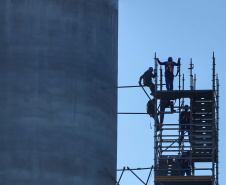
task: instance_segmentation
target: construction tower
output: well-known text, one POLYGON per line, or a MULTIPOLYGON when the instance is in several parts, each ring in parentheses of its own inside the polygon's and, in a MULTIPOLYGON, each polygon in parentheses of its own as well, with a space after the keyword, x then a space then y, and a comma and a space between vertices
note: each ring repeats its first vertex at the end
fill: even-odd
MULTIPOLYGON (((219 128, 219 80, 215 72, 215 58, 213 52, 213 73, 212 88, 207 90, 196 90, 195 84, 196 78, 192 73, 193 65, 191 59, 190 70, 190 76, 191 80, 190 90, 184 90, 184 82, 181 89, 180 80, 181 82, 180 66, 179 69, 179 90, 172 90, 170 91, 162 90, 162 71, 160 68, 160 84, 157 84, 157 77, 155 80, 155 86, 156 90, 155 99, 155 115, 154 148, 154 185, 161 185, 218 185, 218 144, 219 138, 218 134, 219 128), (167 98, 167 99, 175 101, 176 99, 179 105, 175 106, 176 111, 159 110, 158 103, 167 98), (185 160, 184 153, 190 153, 188 159, 192 165, 191 172, 191 176, 181 176, 182 166, 182 161, 185 160), (190 122, 183 125, 190 129, 184 130, 180 123, 180 113, 186 108, 190 110, 190 122), (158 115, 178 114, 178 122, 171 123, 169 119, 165 119, 163 123, 159 123, 158 115), (188 101, 188 106, 184 106, 184 98, 188 101), (182 131, 185 135, 182 141, 181 136, 182 131), (160 90, 156 87, 160 86, 160 90)), ((155 68, 157 71, 157 67, 156 55, 155 58, 155 68)))

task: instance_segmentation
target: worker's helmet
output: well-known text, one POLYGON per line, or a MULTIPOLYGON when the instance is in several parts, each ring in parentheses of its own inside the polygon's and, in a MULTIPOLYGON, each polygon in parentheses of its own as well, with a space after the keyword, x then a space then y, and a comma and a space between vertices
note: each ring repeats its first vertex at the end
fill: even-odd
POLYGON ((185 110, 188 110, 188 105, 185 105, 185 110))
POLYGON ((174 61, 173 60, 172 57, 169 57, 168 60, 170 62, 174 61))
POLYGON ((148 68, 150 69, 148 70, 153 71, 153 68, 151 67, 148 68))

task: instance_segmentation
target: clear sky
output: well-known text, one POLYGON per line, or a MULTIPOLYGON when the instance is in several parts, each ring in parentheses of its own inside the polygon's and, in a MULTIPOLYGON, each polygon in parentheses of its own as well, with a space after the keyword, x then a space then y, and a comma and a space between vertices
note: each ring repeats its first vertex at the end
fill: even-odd
MULTIPOLYGON (((226 141, 226 134, 223 133, 226 128, 224 121, 226 117, 225 95, 226 87, 224 82, 226 70, 226 35, 226 0, 198 0, 157 0, 119 0, 119 41, 118 72, 118 86, 137 85, 139 78, 150 66, 154 66, 154 52, 161 61, 166 61, 170 55, 176 62, 179 56, 182 64, 181 73, 185 75, 185 89, 189 89, 189 65, 191 57, 195 67, 193 71, 197 76, 197 89, 212 89, 212 55, 214 50, 216 59, 216 71, 219 75, 220 83, 220 161, 219 168, 220 166, 220 184, 226 183, 226 178, 224 177, 226 162, 225 158, 226 148, 223 143, 226 141)), ((131 168, 137 168, 150 167, 154 163, 153 159, 154 133, 153 125, 155 121, 147 115, 118 115, 118 169, 128 166, 131 168)), ((148 99, 141 88, 131 88, 127 89, 118 89, 118 112, 146 112, 146 104, 148 99)), ((123 176, 120 185, 137 185, 142 184, 138 179, 129 172, 125 172, 123 176)), ((178 123, 178 115, 170 115, 165 117, 165 122, 178 123)), ((136 173, 146 182, 149 171, 140 171, 136 173)), ((174 89, 178 89, 178 76, 174 81, 174 89)), ((153 185, 153 175, 149 184, 153 185)), ((146 88, 149 94, 150 89, 146 88)))

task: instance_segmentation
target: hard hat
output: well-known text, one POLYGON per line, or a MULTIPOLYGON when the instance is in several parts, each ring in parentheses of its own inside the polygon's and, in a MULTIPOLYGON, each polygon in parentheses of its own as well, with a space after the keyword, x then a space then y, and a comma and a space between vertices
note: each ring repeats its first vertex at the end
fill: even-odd
POLYGON ((153 68, 151 67, 148 68, 150 69, 148 70, 153 71, 153 68))
POLYGON ((188 109, 188 105, 185 105, 185 109, 188 109))
POLYGON ((169 57, 168 60, 170 62, 174 61, 173 60, 172 57, 169 57))

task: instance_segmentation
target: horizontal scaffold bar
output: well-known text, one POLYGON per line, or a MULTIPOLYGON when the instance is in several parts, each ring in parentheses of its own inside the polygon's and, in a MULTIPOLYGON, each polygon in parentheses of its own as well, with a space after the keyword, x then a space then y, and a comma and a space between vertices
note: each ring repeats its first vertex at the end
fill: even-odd
POLYGON ((125 113, 122 112, 120 113, 116 113, 119 114, 149 114, 147 113, 127 113, 123 112, 125 113))
MULTIPOLYGON (((196 168, 193 170, 212 170, 212 168, 196 168)), ((156 169, 156 171, 168 171, 169 169, 160 169, 156 169)), ((181 170, 180 168, 176 169, 170 169, 170 170, 170 171, 174 171, 181 170)))
MULTIPOLYGON (((168 156, 166 157, 159 157, 159 159, 173 159, 173 158, 176 159, 187 159, 187 158, 179 156, 175 156, 172 158, 169 158, 168 156)), ((188 158, 195 159, 213 159, 213 157, 190 157, 188 158)))
MULTIPOLYGON (((136 85, 132 86, 119 86, 116 88, 131 88, 138 87, 142 87, 142 86, 136 85)), ((164 85, 166 84, 161 84, 163 85, 164 85)), ((143 87, 147 87, 145 86, 143 86, 143 87)), ((160 84, 156 84, 159 85, 160 85, 160 84)))
POLYGON ((138 85, 134 86, 119 86, 116 88, 129 88, 138 87, 142 87, 138 85))
POLYGON ((156 176, 156 178, 155 176, 156 180, 187 180, 185 181, 190 180, 211 180, 212 178, 212 176, 156 176))
POLYGON ((122 170, 126 171, 135 170, 133 171, 138 170, 147 170, 152 168, 153 167, 149 167, 145 168, 135 168, 131 169, 130 167, 130 170, 125 168, 126 169, 118 169, 115 171, 124 171, 122 170))

